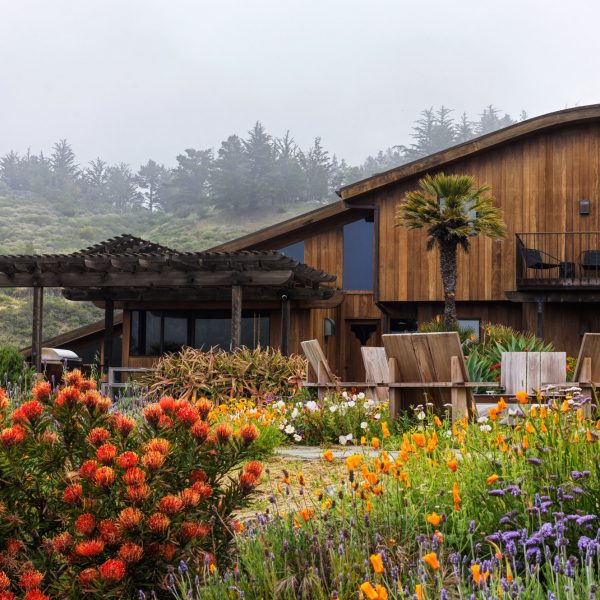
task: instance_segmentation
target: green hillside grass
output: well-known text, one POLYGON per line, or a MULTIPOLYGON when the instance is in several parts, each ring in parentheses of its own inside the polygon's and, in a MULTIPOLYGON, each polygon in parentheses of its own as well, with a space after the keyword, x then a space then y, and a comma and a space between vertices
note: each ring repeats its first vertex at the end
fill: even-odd
MULTIPOLYGON (((48 200, 31 194, 15 195, 0 195, 0 254, 61 253, 73 252, 123 233, 128 233, 184 251, 200 251, 315 208, 313 204, 298 204, 286 210, 263 211, 255 216, 244 215, 244 219, 220 214, 180 217, 159 212, 151 213, 142 209, 134 212, 64 215, 64 206, 55 206, 48 200)), ((32 290, 7 288, 0 290, 0 344, 7 344, 19 348, 31 345, 32 290)), ((68 301, 56 290, 47 290, 44 307, 44 339, 101 319, 103 312, 89 303, 68 301)))

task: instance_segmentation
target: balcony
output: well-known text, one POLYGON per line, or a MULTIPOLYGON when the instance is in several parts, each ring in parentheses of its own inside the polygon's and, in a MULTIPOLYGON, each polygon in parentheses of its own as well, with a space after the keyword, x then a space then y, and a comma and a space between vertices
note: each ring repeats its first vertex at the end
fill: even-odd
POLYGON ((571 233, 516 233, 516 284, 518 290, 533 290, 570 289, 579 290, 600 288, 600 232, 575 232, 571 233))

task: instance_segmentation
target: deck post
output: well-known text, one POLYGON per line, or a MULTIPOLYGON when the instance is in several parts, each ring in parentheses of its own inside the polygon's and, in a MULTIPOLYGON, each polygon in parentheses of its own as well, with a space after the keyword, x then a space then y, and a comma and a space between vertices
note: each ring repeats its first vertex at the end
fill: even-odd
POLYGON ((242 308, 242 287, 239 285, 232 285, 231 310, 231 352, 240 347, 241 343, 241 330, 242 308))
POLYGON ((36 373, 41 373, 42 357, 43 319, 43 301, 44 289, 40 286, 33 286, 33 307, 32 330, 32 350, 31 359, 36 373))
POLYGON ((289 352, 289 341, 290 319, 290 303, 287 295, 283 294, 281 297, 281 351, 284 356, 288 356, 289 352))
MULTIPOLYGON (((452 416, 452 422, 454 422, 468 416, 467 389, 463 386, 453 386, 451 390, 452 416)), ((451 356, 451 380, 452 384, 464 384, 465 380, 460 365, 459 357, 455 356, 451 356)))
POLYGON ((540 340, 544 340, 544 301, 538 298, 536 302, 537 304, 537 309, 536 330, 536 335, 540 340))
POLYGON ((103 371, 105 375, 108 375, 108 371, 112 364, 112 346, 114 322, 114 317, 113 313, 114 309, 114 303, 113 299, 105 299, 105 306, 104 332, 103 341, 103 371))

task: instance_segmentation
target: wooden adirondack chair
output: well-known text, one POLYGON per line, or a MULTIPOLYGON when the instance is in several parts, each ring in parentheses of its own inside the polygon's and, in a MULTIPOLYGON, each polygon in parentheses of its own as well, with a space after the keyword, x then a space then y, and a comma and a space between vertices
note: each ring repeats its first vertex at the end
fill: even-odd
POLYGON ((427 402, 433 402, 437 410, 442 411, 445 404, 451 404, 453 421, 476 412, 470 388, 474 386, 468 382, 468 375, 458 332, 431 333, 387 334, 382 336, 384 347, 388 356, 390 391, 390 417, 395 418, 401 410, 406 410, 412 406, 427 402))
MULTIPOLYGON (((389 368, 387 356, 384 347, 373 347, 363 346, 361 350, 365 371, 365 378, 366 382, 380 383, 389 381, 389 368)), ((368 390, 367 395, 369 393, 380 401, 384 401, 389 399, 389 387, 377 386, 368 390)))
MULTIPOLYGON (((573 378, 574 384, 582 388, 583 395, 593 397, 593 389, 600 386, 600 333, 586 333, 583 338, 578 357, 573 378)), ((584 407, 584 413, 586 417, 591 416, 591 407, 589 403, 584 407)))
POLYGON ((324 390, 328 387, 335 387, 339 382, 339 378, 335 376, 320 345, 318 340, 301 341, 301 346, 304 353, 308 360, 308 365, 307 376, 305 384, 306 387, 318 387, 319 397, 322 397, 324 390), (321 388, 319 384, 323 384, 321 388))
POLYGON ((520 391, 525 391, 529 394, 535 395, 544 385, 549 384, 560 386, 566 384, 566 352, 503 352, 501 359, 501 385, 506 395, 513 395, 520 391))

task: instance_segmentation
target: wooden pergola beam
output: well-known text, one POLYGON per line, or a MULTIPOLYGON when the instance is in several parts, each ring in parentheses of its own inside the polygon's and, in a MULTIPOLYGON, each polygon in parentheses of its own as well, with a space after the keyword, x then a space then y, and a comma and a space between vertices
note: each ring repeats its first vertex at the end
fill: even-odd
POLYGON ((231 351, 232 351, 240 347, 241 343, 241 329, 242 307, 242 287, 239 285, 234 285, 231 289, 231 351))
POLYGON ((32 364, 34 365, 36 373, 42 373, 42 350, 43 328, 43 296, 44 292, 42 287, 37 286, 33 288, 33 305, 32 328, 32 364))

